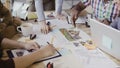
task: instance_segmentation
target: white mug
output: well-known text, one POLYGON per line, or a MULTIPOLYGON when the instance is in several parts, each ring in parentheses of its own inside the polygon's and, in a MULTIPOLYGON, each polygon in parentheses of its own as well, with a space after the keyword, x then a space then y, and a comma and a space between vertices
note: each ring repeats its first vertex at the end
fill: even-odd
POLYGON ((23 36, 30 36, 28 35, 32 34, 33 30, 33 25, 30 23, 25 23, 21 24, 21 25, 17 27, 17 31, 22 33, 23 36))

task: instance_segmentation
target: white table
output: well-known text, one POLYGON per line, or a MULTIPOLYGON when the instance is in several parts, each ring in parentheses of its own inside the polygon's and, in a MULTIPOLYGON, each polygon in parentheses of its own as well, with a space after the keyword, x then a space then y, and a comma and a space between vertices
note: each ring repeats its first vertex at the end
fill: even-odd
MULTIPOLYGON (((61 57, 53 59, 46 61, 42 62, 44 63, 39 63, 32 66, 30 67, 33 68, 39 68, 41 66, 43 67, 47 65, 48 62, 53 62, 54 66, 54 68, 116 68, 117 65, 105 55, 98 49, 92 50, 87 50, 84 46, 83 47, 80 43, 78 47, 77 48, 74 44, 73 46, 73 42, 79 42, 80 40, 87 41, 85 40, 90 40, 90 37, 84 32, 80 29, 76 29, 80 31, 80 36, 83 38, 76 41, 73 41, 71 42, 67 40, 64 36, 59 30, 61 28, 71 29, 74 27, 70 25, 72 24, 67 24, 67 21, 62 21, 55 19, 52 20, 48 20, 53 24, 51 25, 56 25, 56 27, 54 27, 53 31, 49 33, 46 35, 39 33, 37 33, 38 35, 36 39, 33 41, 35 41, 39 44, 45 45, 47 41, 51 42, 52 37, 54 37, 54 41, 53 43, 55 48, 59 49, 58 50, 62 55, 61 57)), ((25 38, 26 39, 27 39, 30 37, 23 37, 20 39, 18 39, 23 41, 26 42, 25 38)), ((36 26, 34 29, 35 30, 38 25, 33 25, 36 26)))

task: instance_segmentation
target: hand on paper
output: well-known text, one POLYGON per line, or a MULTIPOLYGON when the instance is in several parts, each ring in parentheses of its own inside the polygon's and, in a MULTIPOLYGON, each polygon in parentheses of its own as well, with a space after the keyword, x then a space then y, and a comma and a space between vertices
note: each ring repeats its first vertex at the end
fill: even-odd
POLYGON ((47 57, 48 56, 50 56, 54 54, 55 53, 55 49, 52 44, 48 44, 50 45, 47 45, 42 49, 43 53, 43 55, 47 57))
POLYGON ((41 27, 40 31, 45 34, 49 33, 49 26, 45 23, 47 22, 43 21, 41 22, 40 23, 41 27))

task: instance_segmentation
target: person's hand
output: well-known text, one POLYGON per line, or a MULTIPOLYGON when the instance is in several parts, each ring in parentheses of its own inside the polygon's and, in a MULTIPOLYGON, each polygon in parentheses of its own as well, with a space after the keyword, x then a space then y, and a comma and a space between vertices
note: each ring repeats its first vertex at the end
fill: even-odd
POLYGON ((31 50, 31 49, 36 50, 40 49, 40 46, 35 42, 29 42, 27 43, 22 43, 24 49, 31 50))
POLYGON ((41 33, 47 34, 48 32, 49 34, 50 29, 49 31, 50 27, 45 23, 47 22, 43 21, 41 23, 40 21, 41 30, 40 28, 41 33))
POLYGON ((110 25, 111 22, 106 19, 105 19, 101 22, 107 25, 110 25))
POLYGON ((46 45, 45 47, 41 48, 43 52, 44 57, 47 57, 53 55, 55 53, 55 49, 52 44, 48 44, 50 45, 46 45))
POLYGON ((71 10, 71 21, 75 28, 76 26, 75 21, 77 20, 79 13, 79 11, 75 9, 74 10, 74 6, 71 10))

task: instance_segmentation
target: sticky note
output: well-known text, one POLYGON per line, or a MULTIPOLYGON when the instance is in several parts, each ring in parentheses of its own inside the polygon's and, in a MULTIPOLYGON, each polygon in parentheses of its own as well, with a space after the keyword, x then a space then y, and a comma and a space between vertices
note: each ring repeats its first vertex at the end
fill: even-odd
POLYGON ((103 35, 102 40, 102 45, 109 49, 112 49, 112 39, 109 37, 105 35, 103 35))

